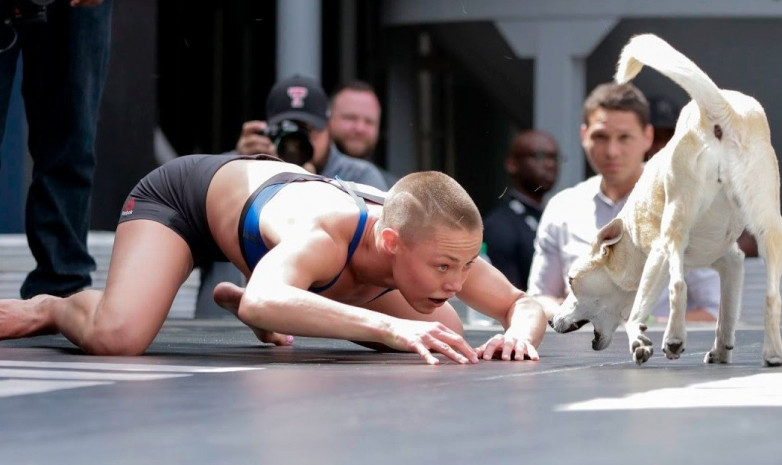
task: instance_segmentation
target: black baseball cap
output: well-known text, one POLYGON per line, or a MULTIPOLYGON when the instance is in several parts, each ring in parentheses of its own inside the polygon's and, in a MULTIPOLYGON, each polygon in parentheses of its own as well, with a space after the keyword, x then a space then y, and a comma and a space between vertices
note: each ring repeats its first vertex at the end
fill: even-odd
POLYGON ((648 99, 650 111, 650 121, 653 126, 657 128, 675 128, 678 118, 680 110, 679 106, 669 98, 662 96, 653 96, 648 99))
POLYGON ((266 102, 266 114, 269 124, 276 124, 284 120, 290 120, 306 122, 318 129, 325 129, 328 118, 328 99, 319 82, 312 78, 299 75, 295 75, 277 82, 270 91, 266 102))

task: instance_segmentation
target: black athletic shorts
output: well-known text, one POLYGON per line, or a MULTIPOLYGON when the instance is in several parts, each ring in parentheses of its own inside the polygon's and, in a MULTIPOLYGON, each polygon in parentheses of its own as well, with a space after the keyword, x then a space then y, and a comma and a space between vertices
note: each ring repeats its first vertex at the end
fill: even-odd
POLYGON ((136 219, 145 219, 155 221, 168 227, 180 235, 190 247, 195 267, 213 261, 227 261, 225 255, 219 248, 211 235, 206 214, 206 196, 209 185, 214 175, 224 164, 237 159, 279 159, 265 155, 250 156, 230 155, 188 155, 179 157, 164 164, 146 175, 133 189, 128 196, 120 214, 119 223, 136 219))

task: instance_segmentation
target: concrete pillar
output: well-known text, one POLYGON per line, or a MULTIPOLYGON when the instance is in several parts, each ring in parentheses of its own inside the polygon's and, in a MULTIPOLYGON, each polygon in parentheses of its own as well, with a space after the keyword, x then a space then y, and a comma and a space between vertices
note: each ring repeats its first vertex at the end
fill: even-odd
POLYGON ((517 55, 522 58, 531 58, 535 60, 534 96, 534 127, 551 133, 558 141, 561 153, 565 160, 561 166, 559 179, 552 193, 575 184, 583 179, 586 164, 580 144, 579 129, 581 122, 581 109, 586 93, 585 61, 590 53, 616 24, 617 18, 576 20, 527 20, 497 21, 496 26, 517 55))
POLYGON ((278 0, 277 5, 277 52, 276 61, 277 65, 276 76, 279 80, 294 74, 299 74, 309 76, 321 80, 321 0, 278 0))

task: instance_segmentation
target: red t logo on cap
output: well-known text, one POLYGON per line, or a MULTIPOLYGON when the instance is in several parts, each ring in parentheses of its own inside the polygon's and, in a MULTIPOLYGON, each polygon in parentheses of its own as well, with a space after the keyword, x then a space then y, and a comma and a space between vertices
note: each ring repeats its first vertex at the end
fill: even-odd
POLYGON ((287 94, 291 99, 291 107, 296 108, 300 108, 304 106, 304 99, 308 94, 308 90, 306 87, 298 86, 294 86, 287 89, 287 94))

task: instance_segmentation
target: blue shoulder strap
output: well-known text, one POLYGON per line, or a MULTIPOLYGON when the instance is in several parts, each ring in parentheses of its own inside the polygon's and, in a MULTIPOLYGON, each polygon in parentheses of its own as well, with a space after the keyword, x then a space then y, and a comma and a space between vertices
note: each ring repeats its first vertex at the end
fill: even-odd
POLYGON ((259 191, 255 199, 246 205, 247 211, 243 214, 244 220, 240 227, 241 240, 240 243, 240 249, 243 257, 250 268, 254 267, 269 250, 265 244, 259 230, 259 219, 261 210, 268 200, 274 196, 280 189, 286 185, 284 182, 277 184, 273 184, 259 191))
POLYGON ((358 206, 360 210, 359 222, 349 245, 347 257, 345 264, 339 274, 328 283, 322 286, 310 287, 309 291, 319 293, 329 288, 338 280, 342 273, 349 263, 359 243, 365 227, 368 215, 368 210, 364 199, 358 196, 350 186, 336 175, 335 179, 345 191, 350 194, 358 206))

